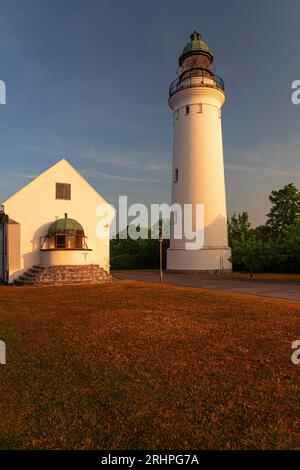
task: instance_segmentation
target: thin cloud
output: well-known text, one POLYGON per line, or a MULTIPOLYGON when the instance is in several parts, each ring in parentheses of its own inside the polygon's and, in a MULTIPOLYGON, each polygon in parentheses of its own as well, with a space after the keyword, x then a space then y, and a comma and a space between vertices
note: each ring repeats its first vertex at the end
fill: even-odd
POLYGON ((107 164, 107 163, 124 167, 129 167, 137 165, 138 163, 137 161, 129 158, 128 159, 115 156, 107 156, 101 157, 103 156, 88 157, 82 156, 80 157, 84 159, 98 164, 107 164))
POLYGON ((89 170, 85 169, 80 171, 85 177, 91 178, 96 177, 109 179, 114 180, 132 182, 147 182, 151 183, 156 182, 156 180, 130 176, 119 175, 115 174, 111 174, 99 171, 89 170))
POLYGON ((250 167, 252 166, 242 165, 226 164, 225 167, 226 170, 234 172, 248 172, 262 174, 274 176, 283 176, 292 177, 296 175, 294 173, 281 170, 271 169, 273 168, 250 167))
POLYGON ((134 166, 139 163, 138 159, 129 153, 105 153, 98 152, 92 149, 87 152, 80 153, 79 157, 83 159, 94 163, 101 164, 107 163, 120 166, 127 167, 134 166))
POLYGON ((259 147, 248 150, 242 150, 236 149, 232 152, 231 163, 225 164, 226 170, 233 172, 246 172, 260 175, 298 179, 300 176, 299 166, 300 148, 300 138, 298 137, 288 140, 260 145, 259 147))
POLYGON ((39 175, 38 174, 22 173, 11 174, 12 178, 31 179, 30 180, 35 178, 39 175))
POLYGON ((140 151, 142 152, 131 151, 133 152, 123 152, 105 153, 97 152, 93 149, 88 150, 90 151, 80 154, 80 158, 82 159, 98 165, 101 164, 109 164, 115 166, 126 168, 135 168, 140 170, 144 170, 156 172, 161 171, 165 171, 169 170, 169 164, 162 162, 155 162, 153 155, 149 156, 146 152, 140 151), (146 163, 150 161, 152 160, 152 163, 146 163))
POLYGON ((165 171, 169 169, 169 166, 165 163, 155 163, 146 166, 146 170, 155 171, 153 172, 160 171, 165 171))

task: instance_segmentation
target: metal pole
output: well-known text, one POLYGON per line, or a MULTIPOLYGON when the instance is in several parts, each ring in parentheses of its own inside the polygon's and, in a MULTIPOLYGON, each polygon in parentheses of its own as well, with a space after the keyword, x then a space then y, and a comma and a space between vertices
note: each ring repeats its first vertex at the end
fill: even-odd
POLYGON ((162 251, 163 245, 163 237, 161 234, 159 238, 160 248, 160 283, 164 282, 163 281, 163 249, 162 251))

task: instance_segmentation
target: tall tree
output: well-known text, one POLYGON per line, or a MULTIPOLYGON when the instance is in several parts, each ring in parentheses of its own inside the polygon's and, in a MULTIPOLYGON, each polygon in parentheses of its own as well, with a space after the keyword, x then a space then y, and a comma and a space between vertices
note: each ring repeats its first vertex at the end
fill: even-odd
POLYGON ((269 197, 269 199, 272 205, 269 214, 267 214, 267 224, 273 232, 279 233, 285 228, 289 226, 295 225, 300 216, 300 192, 293 183, 289 183, 291 184, 286 185, 281 189, 277 191, 272 191, 269 197))
POLYGON ((251 224, 249 220, 249 216, 247 212, 243 212, 243 213, 237 215, 236 213, 233 214, 228 222, 228 229, 229 245, 232 246, 232 242, 235 240, 241 240, 242 238, 246 239, 249 235, 251 231, 251 224))

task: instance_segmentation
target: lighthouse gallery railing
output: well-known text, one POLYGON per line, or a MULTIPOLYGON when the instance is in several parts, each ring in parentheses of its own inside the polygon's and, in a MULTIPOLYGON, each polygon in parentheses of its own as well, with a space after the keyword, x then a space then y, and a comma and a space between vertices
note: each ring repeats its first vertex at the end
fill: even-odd
POLYGON ((224 91, 225 88, 223 79, 210 71, 206 69, 193 69, 183 73, 182 75, 172 82, 169 88, 169 98, 177 92, 182 90, 194 87, 202 87, 202 86, 220 89, 220 90, 224 91))

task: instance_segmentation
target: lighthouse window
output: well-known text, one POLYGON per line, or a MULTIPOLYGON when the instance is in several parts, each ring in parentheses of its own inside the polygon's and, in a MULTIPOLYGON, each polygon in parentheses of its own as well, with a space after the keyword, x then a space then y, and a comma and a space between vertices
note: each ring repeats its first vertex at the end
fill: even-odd
POLYGON ((172 182, 177 183, 178 179, 178 171, 177 167, 174 171, 174 181, 172 182))
POLYGON ((199 105, 198 103, 198 108, 197 113, 202 113, 202 103, 200 103, 199 105))
POLYGON ((186 110, 185 111, 186 115, 189 114, 190 110, 190 106, 186 106, 186 110))
POLYGON ((175 118, 176 120, 179 119, 179 110, 176 110, 175 114, 175 118))

